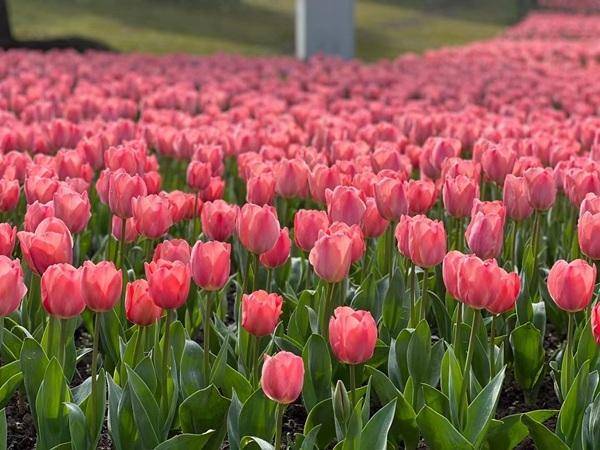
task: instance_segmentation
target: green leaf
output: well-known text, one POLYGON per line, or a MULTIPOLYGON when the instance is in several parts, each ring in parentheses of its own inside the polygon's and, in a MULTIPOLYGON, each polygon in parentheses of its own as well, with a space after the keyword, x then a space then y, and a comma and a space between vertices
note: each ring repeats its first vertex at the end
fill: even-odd
POLYGON ((20 360, 21 370, 23 374, 25 390, 27 395, 32 415, 37 420, 37 415, 35 405, 38 392, 43 380, 49 361, 45 353, 39 343, 34 338, 26 338, 23 342, 23 346, 21 351, 20 360))
POLYGON ((491 420, 494 416, 505 373, 504 367, 484 388, 467 408, 467 422, 463 433, 466 438, 472 443, 475 448, 479 448, 484 439, 491 420))
POLYGON ((67 410, 63 403, 70 401, 70 391, 66 383, 61 366, 55 357, 52 359, 48 365, 36 397, 36 407, 38 423, 39 427, 38 432, 38 448, 50 448, 69 440, 69 427, 67 410))
POLYGON ((184 398, 188 397, 205 385, 200 363, 203 359, 203 351, 199 344, 189 339, 186 340, 182 356, 180 370, 180 383, 181 393, 184 398))
POLYGON ((255 436, 271 442, 275 433, 275 419, 276 403, 268 399, 263 393, 260 388, 252 394, 244 404, 240 413, 239 424, 240 437, 249 436, 255 436))
POLYGON ((527 415, 523 414, 521 418, 522 422, 529 430, 531 436, 535 443, 537 450, 569 450, 569 448, 558 436, 543 425, 527 415))
POLYGON ((113 444, 117 450, 123 450, 125 448, 121 442, 120 434, 119 417, 118 409, 122 396, 122 390, 114 381, 112 377, 109 374, 107 378, 108 390, 108 418, 107 423, 113 444))
POLYGON ((396 271, 393 275, 383 301, 382 315, 383 323, 392 336, 396 336, 407 325, 409 314, 408 303, 404 300, 409 300, 405 293, 405 289, 403 277, 400 271, 396 271))
POLYGON ((428 445, 432 448, 438 450, 453 450, 457 449, 466 450, 470 450, 474 449, 470 442, 457 430, 447 418, 441 415, 428 406, 424 406, 419 413, 416 420, 423 435, 428 445))
POLYGON ((317 448, 326 448, 334 439, 336 435, 335 431, 334 414, 333 410, 332 399, 330 398, 317 403, 309 413, 306 420, 304 428, 304 433, 307 437, 314 429, 319 428, 317 439, 317 448))
POLYGON ((322 426, 318 425, 309 432, 304 438, 301 445, 299 450, 312 450, 319 447, 316 447, 317 438, 319 431, 321 427, 322 426))
POLYGON ((239 432, 239 419, 241 411, 243 406, 234 390, 232 397, 229 409, 227 415, 227 432, 229 444, 231 450, 238 450, 241 439, 239 432))
POLYGON ((362 426, 362 400, 359 400, 354 408, 351 416, 349 421, 344 441, 343 450, 361 450, 362 426))
POLYGON ((195 434, 185 433, 175 436, 168 440, 163 442, 153 450, 186 450, 188 449, 201 450, 205 447, 214 431, 210 430, 202 434, 195 434))
POLYGON ((221 395, 214 385, 210 385, 204 389, 196 392, 184 400, 179 407, 179 415, 182 431, 185 433, 194 433, 198 434, 206 432, 208 430, 214 430, 214 432, 206 444, 206 448, 213 449, 219 449, 227 431, 227 414, 230 405, 230 401, 221 395))
POLYGON ((544 363, 545 353, 542 342, 542 337, 540 332, 530 321, 514 329, 510 336, 510 341, 513 351, 515 371, 515 377, 520 386, 526 390, 533 390, 539 379, 544 363))
POLYGON ((448 415, 450 407, 448 398, 440 391, 429 385, 423 384, 422 387, 425 403, 427 405, 440 414, 445 416, 448 415))
POLYGON ((90 448, 88 439, 86 418, 80 407, 74 403, 65 403, 68 410, 70 438, 71 444, 75 449, 86 449, 90 448))
MULTIPOLYGON (((511 450, 518 446, 529 434, 529 430, 522 422, 522 413, 503 417, 500 421, 493 421, 486 436, 487 444, 491 450, 511 450)), ((538 410, 524 413, 535 421, 542 423, 557 414, 557 410, 538 410)))
POLYGON ((369 443, 369 448, 373 450, 386 450, 389 431, 393 422, 396 408, 396 400, 392 400, 382 408, 371 418, 362 431, 361 441, 364 442, 369 443))
POLYGON ((241 448, 244 449, 248 447, 257 446, 261 450, 274 450, 274 446, 268 442, 260 438, 253 436, 247 436, 242 439, 241 448))
MULTIPOLYGON (((1 368, 1 370, 7 367, 12 366, 17 369, 16 373, 12 374, 8 379, 6 379, 0 387, 0 408, 3 408, 10 400, 13 394, 20 385, 23 380, 23 375, 20 370, 20 365, 19 361, 15 361, 1 368)), ((4 374, 7 376, 9 374, 4 374)))
POLYGON ((7 450, 7 429, 6 412, 3 408, 0 412, 0 450, 7 450))
POLYGON ((419 384, 428 380, 431 351, 431 334, 429 326, 426 320, 422 320, 417 326, 411 337, 407 352, 408 369, 413 381, 419 384))
POLYGON ((328 346, 323 337, 316 334, 312 334, 305 345, 302 356, 305 368, 304 384, 302 396, 305 407, 309 412, 317 403, 331 396, 331 383, 332 369, 328 346))
POLYGON ((162 428, 160 421, 160 411, 154 395, 139 375, 133 370, 127 366, 128 383, 131 388, 131 401, 133 409, 135 423, 140 431, 140 436, 143 442, 146 447, 154 448, 163 440, 160 431, 162 428))

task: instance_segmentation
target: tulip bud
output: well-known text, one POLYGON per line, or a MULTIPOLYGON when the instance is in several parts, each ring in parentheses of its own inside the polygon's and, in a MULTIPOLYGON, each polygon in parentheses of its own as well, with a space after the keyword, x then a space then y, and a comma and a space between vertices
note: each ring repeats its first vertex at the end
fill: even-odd
POLYGON ((259 259, 261 264, 268 269, 272 269, 283 265, 289 258, 291 250, 291 241, 289 237, 289 232, 287 226, 281 230, 280 235, 274 246, 266 252, 260 255, 259 259))
POLYGON ((282 310, 283 299, 280 295, 273 293, 270 294, 263 290, 259 290, 250 294, 244 294, 242 297, 242 327, 250 334, 256 336, 265 336, 273 333, 279 321, 282 310))
POLYGON ((275 244, 280 234, 280 226, 275 212, 272 207, 266 206, 261 207, 257 205, 247 203, 240 209, 236 226, 237 228, 237 234, 243 246, 249 251, 256 254, 261 254, 271 249, 275 244))
POLYGON ((343 222, 349 225, 360 225, 364 214, 366 210, 366 205, 362 198, 361 192, 357 188, 346 186, 337 186, 333 191, 329 190, 326 191, 327 212, 331 222, 343 222))
POLYGON ((465 235, 469 249, 482 259, 495 258, 500 254, 502 247, 504 236, 504 217, 499 214, 491 213, 487 214, 478 212, 473 215, 465 233, 465 235))
POLYGON ((417 215, 425 215, 433 206, 437 199, 437 190, 435 185, 433 182, 426 180, 409 180, 405 186, 406 197, 408 204, 408 215, 412 216, 417 215))
POLYGON ((557 190, 554 180, 553 170, 549 168, 542 169, 542 168, 537 167, 528 169, 525 173, 525 178, 528 184, 529 202, 534 209, 541 211, 549 209, 554 203, 556 198, 557 190))
POLYGON ((202 229, 205 235, 212 240, 222 241, 226 241, 230 238, 234 231, 239 211, 238 205, 231 205, 222 200, 216 200, 213 202, 206 202, 203 207, 201 214, 202 229))
POLYGON ((95 265, 92 261, 86 261, 83 266, 82 272, 81 283, 82 294, 87 307, 91 310, 97 312, 103 312, 111 310, 115 305, 121 296, 123 277, 121 270, 117 270, 113 263, 108 261, 102 261, 95 265))
POLYGON ((343 233, 337 233, 329 235, 322 232, 310 252, 309 257, 309 261, 317 275, 324 280, 331 283, 335 283, 343 280, 348 274, 352 259, 352 239, 343 233))
POLYGON ((42 304, 45 310, 52 316, 62 319, 67 319, 75 317, 82 313, 85 308, 85 302, 82 294, 81 281, 81 269, 77 269, 69 264, 63 263, 52 265, 45 270, 41 278, 41 290, 42 304))
POLYGON ((262 368, 261 383, 261 387, 266 396, 272 400, 281 404, 288 404, 293 402, 298 398, 302 391, 304 376, 304 364, 302 358, 286 351, 282 351, 272 356, 265 355, 265 360, 262 368))
POLYGON ((246 199, 248 203, 252 203, 261 206, 272 203, 275 192, 275 179, 271 173, 265 173, 253 176, 247 181, 247 190, 246 199))
POLYGON ((556 261, 549 273, 547 280, 548 291, 551 297, 558 307, 567 312, 577 312, 585 309, 591 300, 595 284, 596 276, 596 267, 591 265, 581 259, 577 259, 569 263, 564 260, 560 260, 556 261))
POLYGON ((343 382, 340 380, 338 380, 334 389, 333 396, 333 406, 334 414, 337 419, 338 423, 347 423, 351 416, 353 411, 352 405, 349 398, 348 393, 343 382))
POLYGON ((446 234, 443 223, 444 222, 432 220, 424 216, 415 216, 410 222, 408 226, 408 249, 411 261, 416 265, 423 268, 428 268, 433 267, 441 263, 446 253, 447 246, 446 241, 446 234))
POLYGON ((17 233, 23 255, 30 269, 34 272, 39 275, 43 274, 50 265, 61 263, 72 263, 73 242, 71 234, 65 224, 58 218, 51 217, 43 220, 37 227, 34 233, 21 231, 17 233))
POLYGON ((160 259, 174 262, 175 261, 180 261, 185 264, 189 264, 191 257, 191 248, 187 241, 183 239, 173 239, 169 240, 166 240, 156 246, 153 256, 153 261, 156 262, 160 259))
POLYGON ((0 212, 6 212, 11 211, 15 209, 19 201, 20 189, 19 182, 16 180, 10 180, 2 178, 0 181, 0 212))
POLYGON ((182 306, 186 302, 189 293, 191 278, 191 273, 190 266, 179 261, 158 260, 157 262, 144 263, 146 277, 148 281, 149 291, 155 303, 162 308, 167 309, 176 309, 182 306))
POLYGON ((405 190, 405 182, 395 179, 385 177, 375 184, 375 198, 378 210, 382 217, 390 221, 399 221, 401 216, 408 213, 408 201, 405 190))
POLYGON ((503 188, 503 203, 505 203, 507 215, 515 221, 521 221, 529 217, 533 213, 533 208, 529 200, 529 188, 526 180, 522 177, 517 177, 509 173, 505 179, 505 182, 503 188))
POLYGON ((192 250, 190 263, 193 278, 196 285, 208 291, 215 291, 220 289, 226 284, 229 277, 230 271, 231 245, 217 241, 203 242, 197 241, 192 250))
POLYGON ((147 326, 156 323, 160 318, 162 314, 162 309, 154 303, 149 291, 148 282, 142 278, 126 284, 125 306, 126 316, 129 321, 140 326, 147 326))
POLYGON ((355 309, 345 306, 335 308, 334 315, 330 318, 329 325, 329 341, 333 352, 335 356, 340 362, 353 365, 365 363, 373 356, 377 339, 377 325, 370 312, 355 309))
POLYGON ((0 223, 0 255, 8 256, 9 257, 12 255, 15 245, 16 240, 17 228, 12 226, 8 223, 0 223))
POLYGON ((166 233, 173 224, 172 214, 170 204, 168 200, 158 195, 146 195, 148 196, 137 197, 132 199, 132 210, 138 232, 143 235, 151 239, 157 239, 166 233))
POLYGON ((24 283, 23 272, 20 263, 18 259, 13 260, 1 254, 0 259, 0 317, 5 317, 17 310, 23 298, 28 291, 24 283))
POLYGON ((142 178, 138 175, 130 175, 123 170, 119 170, 110 174, 109 182, 108 199, 109 208, 114 215, 123 218, 128 218, 133 216, 132 199, 147 195, 147 188, 142 178))
POLYGON ((329 219, 327 215, 324 211, 312 210, 297 210, 294 217, 294 237, 296 246, 305 251, 310 251, 318 237, 320 231, 325 231, 329 226, 329 219))
POLYGON ((460 175, 454 178, 447 177, 444 182, 443 189, 443 199, 444 207, 450 216, 458 218, 469 217, 474 199, 479 197, 479 186, 476 181, 463 175, 460 175))
POLYGON ((66 187, 61 187, 55 192, 53 201, 55 212, 55 216, 64 221, 71 233, 79 233, 85 229, 91 216, 91 206, 87 192, 80 194, 66 187))

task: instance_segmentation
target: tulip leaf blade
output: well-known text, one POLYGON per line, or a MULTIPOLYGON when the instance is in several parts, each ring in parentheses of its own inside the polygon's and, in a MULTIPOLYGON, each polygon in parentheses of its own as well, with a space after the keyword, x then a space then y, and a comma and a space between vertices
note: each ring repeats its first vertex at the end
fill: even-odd
POLYGON ((201 434, 182 433, 167 440, 158 445, 154 450, 184 450, 188 449, 201 450, 205 448, 207 443, 214 432, 213 430, 209 430, 201 434))
POLYGON ((309 338, 304 347, 302 354, 305 370, 303 391, 302 396, 306 409, 309 411, 318 403, 331 395, 331 388, 332 366, 327 344, 322 336, 313 333, 309 338))
MULTIPOLYGON (((495 422, 493 420, 486 436, 487 444, 491 450, 510 450, 516 447, 526 438, 529 433, 528 429, 522 422, 522 414, 514 414, 503 418, 495 422)), ((558 410, 537 410, 524 413, 534 420, 541 423, 556 415, 558 410)))
POLYGON ((328 398, 320 402, 309 411, 304 428, 304 433, 307 437, 312 431, 312 430, 318 427, 320 428, 317 434, 317 444, 318 448, 325 448, 332 442, 336 435, 332 398, 328 398))
POLYGON ((7 426, 6 411, 7 410, 4 409, 0 410, 0 450, 6 450, 7 448, 7 426))
POLYGON ((261 389, 257 389, 246 401, 243 405, 240 413, 239 424, 239 429, 240 437, 251 436, 255 436, 266 440, 271 441, 275 433, 275 416, 276 406, 275 402, 271 401, 266 397, 261 389))
POLYGON ((369 443, 369 448, 376 450, 386 450, 388 443, 388 434, 392 425, 395 413, 397 400, 395 399, 388 403, 382 408, 374 414, 372 418, 367 423, 363 429, 361 440, 369 443))
POLYGON ((447 418, 436 412, 428 406, 424 406, 418 414, 416 419, 420 429, 428 445, 432 448, 443 450, 452 450, 456 449, 467 450, 474 450, 473 446, 452 424, 447 418))
POLYGON ((85 416, 79 405, 70 402, 65 404, 68 411, 68 416, 70 437, 71 445, 77 449, 90 449, 87 431, 87 421, 85 416))
POLYGON ((128 383, 131 389, 131 402, 134 414, 134 419, 138 429, 143 431, 139 433, 142 441, 146 447, 155 448, 161 441, 160 409, 154 395, 140 376, 134 370, 127 366, 128 383))
POLYGON ((526 390, 533 390, 537 383, 543 370, 545 353, 543 348, 541 332, 530 322, 519 326, 513 330, 510 336, 510 341, 513 351, 514 357, 515 377, 520 386, 526 390))
POLYGON ((39 343, 34 338, 26 338, 23 342, 20 359, 21 370, 23 374, 25 390, 28 398, 32 415, 37 422, 37 416, 35 402, 37 395, 45 374, 49 361, 44 351, 39 343))
POLYGON ((524 424, 529 430, 531 436, 535 443, 536 447, 540 450, 568 450, 569 448, 558 436, 542 424, 525 414, 520 418, 524 424))
POLYGON ((244 449, 248 448, 250 449, 258 447, 261 450, 273 450, 275 449, 273 445, 263 439, 253 436, 245 436, 242 440, 241 444, 241 448, 244 449))

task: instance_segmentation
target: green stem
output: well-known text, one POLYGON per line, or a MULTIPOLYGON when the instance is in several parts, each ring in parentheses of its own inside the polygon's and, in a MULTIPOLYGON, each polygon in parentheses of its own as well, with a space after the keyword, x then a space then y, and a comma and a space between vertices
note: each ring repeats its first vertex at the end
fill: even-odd
POLYGON ((272 283, 272 278, 273 270, 276 270, 274 269, 267 269, 267 273, 265 286, 265 290, 268 292, 270 292, 270 288, 272 283))
POLYGON ((66 356, 67 334, 68 330, 67 323, 66 319, 59 319, 60 337, 58 353, 59 359, 63 373, 64 378, 63 383, 61 383, 60 397, 61 401, 64 399, 65 391, 65 387, 67 382, 65 366, 66 362, 66 356))
POLYGON ((276 411, 277 419, 276 430, 275 443, 274 447, 276 450, 280 450, 282 446, 282 438, 283 418, 286 406, 286 405, 277 403, 276 411))
POLYGON ((489 360, 490 380, 496 375, 495 370, 496 366, 495 361, 495 342, 496 322, 497 316, 495 313, 492 317, 491 327, 490 334, 489 360))
POLYGON ((258 271, 259 269, 259 260, 258 255, 252 253, 252 292, 255 292, 257 289, 258 271))
POLYGON ((323 298, 320 321, 321 332, 326 341, 328 340, 328 325, 329 319, 331 315, 331 306, 333 293, 335 289, 335 283, 326 283, 324 290, 324 298, 323 298))
POLYGON ((388 271, 388 279, 390 283, 392 279, 395 265, 394 239, 394 235, 395 223, 393 220, 388 228, 388 232, 389 236, 387 244, 388 244, 388 259, 389 257, 388 264, 389 264, 388 271))
POLYGON ((134 346, 134 352, 133 367, 134 369, 142 358, 144 352, 145 342, 145 331, 146 327, 138 326, 137 327, 136 340, 134 346))
MULTIPOLYGON (((97 311, 94 315, 94 324, 93 347, 92 353, 91 374, 91 400, 92 404, 91 411, 93 415, 95 415, 96 405, 97 376, 98 353, 99 339, 100 322, 102 313, 97 311)), ((95 419, 92 419, 91 423, 95 423, 95 419)))
POLYGON ((467 356, 463 372, 463 378, 459 398, 459 414, 461 424, 463 421, 465 410, 464 412, 463 404, 468 404, 467 390, 470 383, 470 368, 472 363, 475 347, 475 342, 477 330, 479 328, 481 317, 479 311, 473 309, 473 316, 468 347, 467 356))
POLYGON ((208 292, 207 294, 205 306, 205 314, 203 318, 204 323, 203 326, 204 349, 203 353, 204 373, 206 386, 210 385, 209 384, 210 376, 210 326, 212 307, 212 292, 208 292))
POLYGON ((421 301, 420 310, 419 321, 426 319, 427 310, 428 304, 427 306, 428 298, 428 287, 429 273, 429 269, 425 268, 424 270, 423 281, 421 301))
POLYGON ((537 283, 538 263, 538 255, 539 239, 540 217, 540 212, 536 210, 534 213, 533 237, 533 247, 534 266, 533 280, 530 281, 535 285, 537 283))
POLYGON ((174 310, 168 309, 167 312, 165 322, 165 329, 161 371, 162 373, 162 384, 161 388, 162 392, 161 399, 161 406, 166 404, 168 392, 167 387, 167 381, 168 375, 170 368, 170 330, 173 317, 174 310))
POLYGON ((257 356, 258 348, 258 337, 250 334, 249 338, 250 352, 249 352, 251 360, 249 365, 250 367, 250 383, 253 389, 258 384, 257 369, 258 354, 257 356))
POLYGON ((513 224, 512 233, 512 243, 511 258, 511 262, 513 267, 519 267, 520 265, 517 260, 517 239, 519 226, 519 222, 515 221, 513 224))
POLYGON ((463 304, 459 301, 456 306, 456 325, 455 332, 453 337, 454 339, 453 346, 456 352, 458 352, 458 347, 461 341, 460 342, 461 331, 463 319, 463 304))
POLYGON ((351 394, 352 408, 353 410, 356 405, 356 369, 355 365, 350 364, 349 367, 351 394))
MULTIPOLYGON (((574 314, 572 313, 568 313, 568 324, 567 335, 566 346, 563 358, 567 358, 565 367, 566 373, 566 379, 567 381, 566 386, 570 386, 572 378, 571 376, 572 368, 572 354, 573 336, 574 314)), ((566 396, 566 392, 563 392, 563 397, 566 396)))
POLYGON ((197 239, 199 232, 197 207, 198 207, 199 196, 199 192, 196 192, 196 194, 194 200, 194 204, 193 217, 191 234, 190 238, 190 242, 193 243, 197 239))
POLYGON ((416 268, 415 264, 411 262, 411 291, 410 314, 410 326, 414 328, 417 324, 416 307, 416 297, 417 283, 416 268))

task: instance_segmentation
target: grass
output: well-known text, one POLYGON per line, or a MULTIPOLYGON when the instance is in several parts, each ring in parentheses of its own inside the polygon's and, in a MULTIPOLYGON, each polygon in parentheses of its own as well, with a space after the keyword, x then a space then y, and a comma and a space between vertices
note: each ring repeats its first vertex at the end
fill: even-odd
MULTIPOLYGON (((117 50, 159 53, 173 52, 212 53, 220 51, 250 54, 292 54, 294 49, 294 0, 242 0, 240 4, 208 8, 201 0, 8 0, 14 33, 18 38, 31 39, 77 35, 102 41, 117 50)), ((356 34, 357 56, 369 60, 395 56, 401 52, 412 51, 419 52, 444 45, 457 45, 494 36, 518 18, 516 0, 357 0, 356 15, 356 34)))

